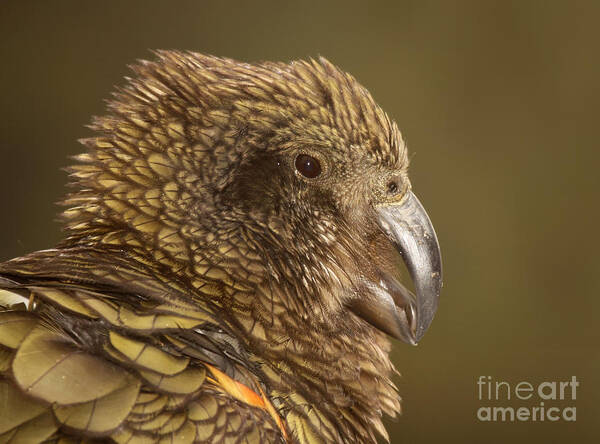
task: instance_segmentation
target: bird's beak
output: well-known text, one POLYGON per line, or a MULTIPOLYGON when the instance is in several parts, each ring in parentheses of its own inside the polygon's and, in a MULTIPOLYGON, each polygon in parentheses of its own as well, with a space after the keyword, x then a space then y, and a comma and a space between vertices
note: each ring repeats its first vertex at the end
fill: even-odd
POLYGON ((416 295, 401 284, 396 273, 382 272, 379 281, 365 283, 368 291, 354 303, 353 310, 370 323, 393 337, 414 345, 421 339, 431 323, 436 312, 442 283, 442 270, 440 249, 434 229, 427 214, 419 201, 413 193, 408 191, 399 202, 387 204, 376 207, 379 225, 401 255, 414 283, 416 295))

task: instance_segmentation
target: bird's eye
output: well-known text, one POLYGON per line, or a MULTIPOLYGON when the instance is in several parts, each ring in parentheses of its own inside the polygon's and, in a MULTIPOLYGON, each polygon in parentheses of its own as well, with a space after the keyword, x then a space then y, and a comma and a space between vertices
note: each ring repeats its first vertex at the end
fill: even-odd
POLYGON ((321 166, 319 161, 315 158, 311 156, 305 154, 301 154, 296 157, 295 164, 296 169, 304 176, 308 178, 315 178, 321 174, 321 166))

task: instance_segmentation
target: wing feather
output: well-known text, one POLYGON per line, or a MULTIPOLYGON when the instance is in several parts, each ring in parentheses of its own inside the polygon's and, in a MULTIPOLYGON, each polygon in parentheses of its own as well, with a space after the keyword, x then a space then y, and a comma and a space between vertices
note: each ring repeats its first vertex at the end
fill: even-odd
MULTIPOLYGON (((74 279, 55 269, 48 277, 48 268, 58 267, 56 257, 39 263, 29 258, 8 271, 5 263, 0 267, 0 294, 12 303, 0 302, 0 442, 75 442, 110 438, 112 442, 133 444, 142 443, 284 443, 283 427, 270 404, 260 401, 264 396, 225 375, 217 367, 227 368, 255 388, 261 385, 244 365, 243 357, 209 308, 190 304, 158 283, 146 284, 133 288, 150 292, 125 292, 112 286, 109 281, 97 282, 98 271, 88 278, 84 275, 82 261, 63 252, 59 261, 65 264, 78 264, 74 279), (204 336, 203 331, 220 331, 215 337, 204 336)), ((138 283, 150 278, 138 270, 138 283)), ((131 268, 127 273, 131 279, 135 273, 131 268)))

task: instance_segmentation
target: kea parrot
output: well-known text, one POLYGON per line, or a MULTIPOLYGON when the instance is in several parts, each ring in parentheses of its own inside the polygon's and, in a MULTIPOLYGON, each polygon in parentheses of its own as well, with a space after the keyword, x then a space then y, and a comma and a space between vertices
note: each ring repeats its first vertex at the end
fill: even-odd
POLYGON ((355 79, 323 58, 287 63, 249 63, 184 51, 155 51, 155 60, 136 63, 126 85, 114 93, 105 115, 92 120, 93 137, 81 140, 86 149, 69 169, 71 190, 63 202, 64 239, 57 246, 0 263, 0 443, 9 443, 312 443, 372 443, 389 438, 381 418, 400 414, 400 398, 391 379, 395 371, 389 356, 390 336, 415 345, 429 327, 436 311, 442 282, 441 258, 436 234, 409 181, 407 150, 397 126, 355 79))

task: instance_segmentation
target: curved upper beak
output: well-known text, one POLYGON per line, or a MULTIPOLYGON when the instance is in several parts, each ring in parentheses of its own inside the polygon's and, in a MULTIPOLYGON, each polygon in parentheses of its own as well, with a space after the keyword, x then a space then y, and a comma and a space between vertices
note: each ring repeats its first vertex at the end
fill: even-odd
POLYGON ((419 201, 413 193, 408 191, 399 202, 387 204, 376 207, 379 225, 401 255, 414 283, 416 295, 401 284, 397 277, 389 273, 382 272, 379 282, 366 282, 367 291, 365 296, 357 300, 353 307, 354 311, 374 326, 396 338, 415 345, 422 337, 430 325, 436 312, 442 283, 442 269, 440 249, 434 229, 427 214, 419 201))

